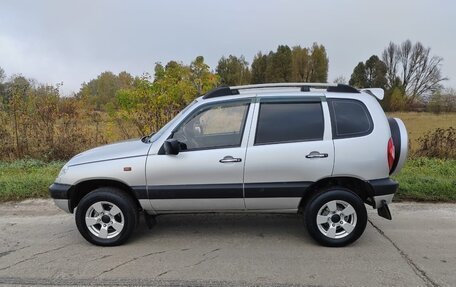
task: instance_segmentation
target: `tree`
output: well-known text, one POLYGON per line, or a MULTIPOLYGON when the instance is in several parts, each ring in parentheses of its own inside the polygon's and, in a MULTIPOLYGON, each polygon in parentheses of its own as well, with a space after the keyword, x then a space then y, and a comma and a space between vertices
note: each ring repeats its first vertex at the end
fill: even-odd
POLYGON ((315 42, 310 50, 310 70, 307 82, 323 82, 323 83, 327 82, 328 72, 329 60, 326 53, 325 46, 316 44, 315 42))
POLYGON ((333 82, 333 83, 338 84, 347 84, 347 80, 346 80, 345 76, 341 75, 337 77, 336 77, 333 82))
POLYGON ((372 55, 365 63, 360 62, 354 69, 349 82, 350 85, 355 86, 359 88, 368 88, 372 87, 381 88, 385 89, 387 82, 386 76, 387 68, 384 62, 382 62, 376 55, 372 55))
POLYGON ((275 53, 271 51, 268 56, 267 66, 266 71, 266 81, 271 83, 276 82, 291 82, 292 66, 292 53, 290 48, 286 45, 279 45, 275 53))
POLYGON ((266 83, 266 71, 268 64, 268 56, 264 55, 260 52, 258 52, 255 56, 252 63, 251 72, 251 83, 254 84, 266 83))
POLYGON ((204 58, 199 55, 189 66, 175 61, 170 61, 164 66, 160 63, 156 63, 154 80, 147 74, 135 79, 132 87, 121 89, 117 92, 116 99, 116 109, 111 109, 110 114, 111 118, 117 123, 126 136, 141 135, 147 134, 160 128, 188 104, 196 98, 217 86, 219 82, 218 76, 210 71, 208 65, 204 62, 204 58), (136 128, 136 132, 131 132, 125 127, 124 122, 129 122, 136 128))
POLYGON ((24 152, 26 141, 21 141, 20 138, 25 139, 28 127, 26 123, 27 117, 30 113, 27 113, 27 99, 32 82, 27 79, 21 75, 16 75, 12 77, 7 86, 6 97, 8 104, 8 108, 11 114, 14 124, 13 128, 16 148, 16 156, 20 157, 24 152))
POLYGON ((429 101, 428 107, 429 111, 436 113, 447 112, 455 112, 456 110, 456 90, 451 88, 445 88, 444 90, 438 91, 430 96, 429 101))
POLYGON ((111 72, 107 71, 100 74, 97 78, 92 80, 87 83, 83 83, 81 88, 77 96, 86 98, 86 100, 98 110, 107 110, 107 104, 111 103, 115 101, 115 96, 118 90, 123 89, 130 87, 133 83, 133 77, 128 73, 124 71, 116 75, 111 72))
POLYGON ((6 77, 6 75, 3 69, 0 66, 0 100, 1 100, 5 97, 4 92, 5 94, 5 86, 4 81, 6 77))
POLYGON ((292 76, 291 78, 293 82, 327 82, 328 70, 328 60, 324 46, 314 43, 311 48, 302 48, 301 46, 297 46, 293 47, 292 52, 292 76))
POLYGON ((384 50, 382 56, 383 62, 386 64, 387 72, 386 76, 387 80, 387 86, 390 90, 399 85, 404 89, 406 98, 409 104, 422 97, 427 96, 441 89, 441 83, 448 79, 441 76, 441 72, 440 67, 444 58, 430 55, 431 48, 425 48, 422 43, 418 42, 413 44, 409 39, 399 45, 391 42, 384 50))
POLYGON ((220 78, 222 84, 231 86, 236 85, 242 85, 250 83, 250 72, 248 63, 243 56, 237 57, 229 54, 228 58, 223 57, 220 59, 216 68, 216 71, 220 78))
POLYGON ((292 81, 295 82, 305 82, 308 80, 309 76, 310 66, 309 62, 310 60, 310 56, 307 48, 301 48, 301 46, 296 46, 292 48, 292 81))

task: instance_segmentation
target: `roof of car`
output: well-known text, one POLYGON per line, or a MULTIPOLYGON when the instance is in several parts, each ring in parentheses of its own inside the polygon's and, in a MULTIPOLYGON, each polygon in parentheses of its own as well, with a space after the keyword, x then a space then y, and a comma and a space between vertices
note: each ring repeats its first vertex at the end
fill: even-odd
POLYGON ((257 84, 237 86, 224 86, 213 89, 202 96, 202 99, 210 99, 229 96, 244 95, 279 93, 288 92, 299 93, 314 92, 335 93, 350 94, 354 95, 363 92, 367 93, 379 99, 383 98, 383 89, 367 89, 359 90, 351 86, 343 84, 317 83, 268 83, 266 84, 257 84))

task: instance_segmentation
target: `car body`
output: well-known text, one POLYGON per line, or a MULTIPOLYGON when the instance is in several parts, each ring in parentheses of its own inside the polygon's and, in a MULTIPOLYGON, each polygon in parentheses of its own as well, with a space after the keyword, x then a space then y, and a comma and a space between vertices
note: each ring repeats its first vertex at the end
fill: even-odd
POLYGON ((127 209, 135 209, 134 215, 143 210, 149 223, 158 214, 200 212, 300 212, 313 219, 306 220, 311 235, 322 244, 330 246, 341 246, 354 242, 363 232, 367 218, 363 202, 376 208, 381 216, 392 219, 388 207, 399 185, 389 177, 401 169, 407 156, 407 130, 400 119, 388 119, 378 102, 383 98, 383 89, 359 90, 346 85, 288 83, 284 84, 268 84, 218 88, 198 98, 155 134, 141 139, 131 140, 95 148, 77 155, 65 164, 49 192, 59 207, 68 212, 76 211, 76 221, 81 234, 90 242, 101 245, 118 245, 126 240, 127 209), (356 206, 358 210, 353 215, 342 214, 356 206), (85 198, 90 203, 77 215, 85 198), (343 225, 348 229, 358 228, 357 233, 344 230, 343 225), (121 231, 117 233, 112 224, 116 224, 121 231), (121 209, 122 200, 129 203, 121 209), (110 194, 117 195, 111 202, 110 194), (116 214, 108 212, 114 207, 116 214), (323 216, 328 223, 322 223, 323 216), (306 214, 311 209, 313 215, 306 214))

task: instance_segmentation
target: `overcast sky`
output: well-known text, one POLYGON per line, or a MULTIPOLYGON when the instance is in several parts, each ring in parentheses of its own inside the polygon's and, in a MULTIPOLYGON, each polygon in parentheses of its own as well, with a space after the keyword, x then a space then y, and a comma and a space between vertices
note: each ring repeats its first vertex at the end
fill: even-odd
POLYGON ((456 87, 456 1, 384 0, 285 1, 248 0, 240 1, 160 1, 80 1, 43 1, 1 0, 0 5, 0 65, 8 75, 19 73, 42 82, 52 84, 63 82, 63 93, 68 94, 79 89, 82 82, 86 82, 107 70, 117 73, 124 70, 138 76, 144 72, 152 73, 155 61, 165 63, 170 60, 177 60, 188 63, 198 55, 203 55, 213 70, 222 55, 244 55, 250 63, 259 50, 267 52, 280 44, 309 46, 316 41, 326 47, 329 58, 329 82, 342 75, 348 79, 355 65, 374 54, 380 55, 384 47, 391 41, 398 43, 408 39, 421 42, 432 48, 431 53, 444 58, 442 69, 443 75, 451 78, 444 85, 456 87))

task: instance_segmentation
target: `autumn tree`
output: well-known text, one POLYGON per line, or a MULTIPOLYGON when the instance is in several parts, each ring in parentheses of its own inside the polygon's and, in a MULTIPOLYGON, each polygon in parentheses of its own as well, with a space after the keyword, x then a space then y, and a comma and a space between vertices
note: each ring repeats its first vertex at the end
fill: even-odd
POLYGON ((443 58, 436 56, 431 56, 429 48, 424 47, 422 43, 418 42, 414 44, 409 39, 399 45, 392 42, 383 50, 382 59, 386 66, 387 89, 390 89, 399 86, 404 90, 407 101, 409 104, 422 97, 433 93, 437 91, 442 87, 441 83, 447 79, 441 75, 441 66, 443 58))
POLYGON ((125 89, 129 87, 133 84, 133 78, 130 74, 126 72, 122 72, 117 75, 111 72, 107 71, 102 73, 95 79, 93 79, 87 83, 83 83, 81 88, 77 95, 79 97, 84 97, 92 105, 98 110, 106 110, 106 105, 114 101, 117 91, 121 89, 125 89))
POLYGON ((245 60, 244 56, 237 57, 229 54, 228 58, 222 57, 218 62, 216 69, 216 71, 220 78, 221 84, 227 85, 229 86, 242 85, 250 83, 250 74, 249 65, 247 61, 245 60))
POLYGON ((294 82, 321 82, 323 83, 327 82, 328 72, 328 67, 329 61, 324 46, 314 43, 311 48, 302 48, 301 46, 297 46, 293 47, 292 52, 292 75, 291 80, 294 82))
POLYGON ((328 75, 329 61, 326 51, 325 46, 316 44, 315 42, 310 50, 310 70, 307 82, 323 82, 323 83, 327 82, 328 75))
POLYGON ((155 67, 155 75, 153 81, 151 76, 147 74, 136 78, 133 83, 133 87, 119 90, 116 95, 117 103, 117 109, 110 113, 111 117, 119 124, 119 126, 126 136, 144 135, 159 129, 182 109, 197 97, 216 87, 219 82, 218 76, 210 71, 209 67, 204 61, 204 57, 197 57, 189 66, 175 61, 170 61, 164 66, 158 62, 155 67), (135 127, 136 131, 132 132, 125 126, 125 122, 129 122, 135 127))

